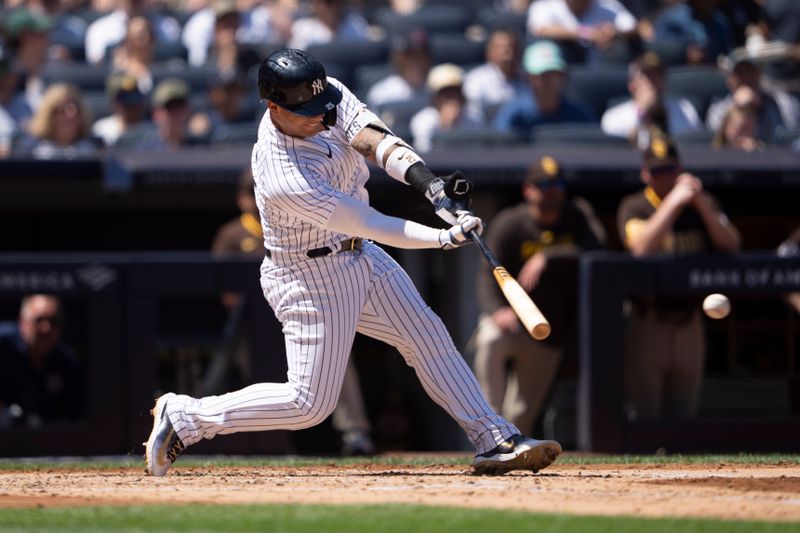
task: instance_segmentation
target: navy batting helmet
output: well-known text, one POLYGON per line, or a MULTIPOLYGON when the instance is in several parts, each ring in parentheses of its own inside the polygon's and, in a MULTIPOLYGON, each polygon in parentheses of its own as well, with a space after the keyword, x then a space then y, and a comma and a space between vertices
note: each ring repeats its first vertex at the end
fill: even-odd
POLYGON ((343 97, 340 90, 328 82, 324 68, 320 62, 305 51, 287 48, 272 53, 261 65, 258 74, 258 85, 260 97, 268 100, 296 114, 308 116, 333 114, 333 120, 335 124, 335 109, 343 97))

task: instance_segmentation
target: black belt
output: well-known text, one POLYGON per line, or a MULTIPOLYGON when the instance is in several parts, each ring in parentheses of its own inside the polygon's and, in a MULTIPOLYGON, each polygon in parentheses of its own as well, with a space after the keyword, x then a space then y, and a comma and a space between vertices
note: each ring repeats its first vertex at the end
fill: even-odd
MULTIPOLYGON (((340 244, 340 248, 336 253, 351 251, 361 251, 362 247, 362 238, 356 237, 342 241, 340 244)), ((307 251, 306 255, 310 258, 322 257, 330 255, 333 251, 330 247, 326 246, 324 247, 312 249, 307 251)))

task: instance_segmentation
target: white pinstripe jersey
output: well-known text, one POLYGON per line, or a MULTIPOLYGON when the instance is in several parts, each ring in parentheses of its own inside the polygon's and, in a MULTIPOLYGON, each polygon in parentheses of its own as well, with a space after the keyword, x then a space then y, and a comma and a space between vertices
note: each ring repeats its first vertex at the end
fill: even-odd
POLYGON ((307 258, 306 252, 311 249, 327 246, 334 250, 338 249, 339 243, 350 236, 327 230, 325 225, 343 195, 368 202, 368 195, 364 185, 370 175, 364 157, 349 144, 361 128, 355 121, 356 114, 367 107, 339 81, 329 77, 328 81, 341 90, 343 97, 337 108, 337 124, 329 130, 305 139, 289 136, 276 129, 266 111, 259 125, 258 139, 253 149, 251 161, 255 184, 255 193, 264 235, 264 244, 273 263, 284 264, 307 258))

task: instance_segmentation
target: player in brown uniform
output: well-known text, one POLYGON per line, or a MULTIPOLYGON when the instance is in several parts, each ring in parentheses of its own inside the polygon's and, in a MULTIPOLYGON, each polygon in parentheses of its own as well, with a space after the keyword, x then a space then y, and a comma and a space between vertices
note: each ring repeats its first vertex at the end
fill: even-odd
MULTIPOLYGON (((249 167, 242 172, 239 182, 236 201, 241 213, 238 217, 226 223, 219 228, 212 245, 212 252, 217 255, 244 253, 263 258, 263 234, 254 193, 254 182, 252 171, 249 167)), ((342 454, 347 455, 370 455, 376 452, 370 435, 371 427, 366 414, 359 382, 358 373, 351 357, 349 358, 340 396, 340 400, 332 415, 332 426, 342 435, 342 454)), ((229 354, 220 353, 212 365, 203 383, 203 396, 230 389, 221 382, 233 363, 241 376, 247 376, 249 372, 249 347, 245 335, 237 335, 229 354)), ((226 292, 223 296, 223 304, 233 313, 240 302, 240 294, 226 292)))
POLYGON ((582 199, 567 197, 564 177, 557 161, 550 157, 542 157, 530 166, 522 189, 524 201, 497 214, 487 232, 486 241, 500 261, 532 296, 552 323, 554 333, 543 341, 533 340, 521 325, 515 313, 502 295, 488 267, 479 274, 478 295, 482 311, 475 337, 476 344, 475 371, 490 405, 526 433, 531 433, 552 387, 559 368, 565 341, 574 322, 577 255, 582 251, 602 248, 606 234, 588 202, 582 199), (547 266, 564 257, 554 269, 547 266))
MULTIPOLYGON (((618 230, 624 246, 637 258, 659 253, 677 255, 718 251, 735 252, 739 247, 739 234, 712 196, 705 192, 699 178, 682 169, 677 149, 668 138, 656 136, 643 152, 642 180, 646 186, 643 190, 623 198, 617 213, 618 230)), ((627 382, 629 398, 637 417, 644 419, 692 417, 697 409, 704 367, 705 341, 699 302, 687 298, 646 296, 633 299, 627 331, 627 382)))
MULTIPOLYGON (((797 227, 789 237, 781 243, 777 250, 778 257, 793 258, 800 257, 800 227, 797 227)), ((786 295, 785 299, 788 304, 800 314, 800 292, 793 292, 786 295)))

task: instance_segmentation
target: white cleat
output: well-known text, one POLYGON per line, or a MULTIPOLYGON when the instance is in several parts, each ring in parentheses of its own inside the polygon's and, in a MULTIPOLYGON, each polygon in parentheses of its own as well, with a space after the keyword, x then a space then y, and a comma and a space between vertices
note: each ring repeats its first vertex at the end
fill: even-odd
POLYGON ((173 427, 166 413, 167 402, 176 395, 169 393, 158 398, 155 405, 150 412, 153 417, 153 426, 148 441, 144 443, 145 451, 146 473, 152 476, 160 477, 165 475, 177 457, 185 448, 173 427))
POLYGON ((483 454, 476 455, 473 462, 474 474, 479 475, 501 475, 514 470, 528 470, 536 472, 552 464, 562 451, 560 443, 550 440, 537 440, 519 435, 515 435, 492 450, 483 454))

